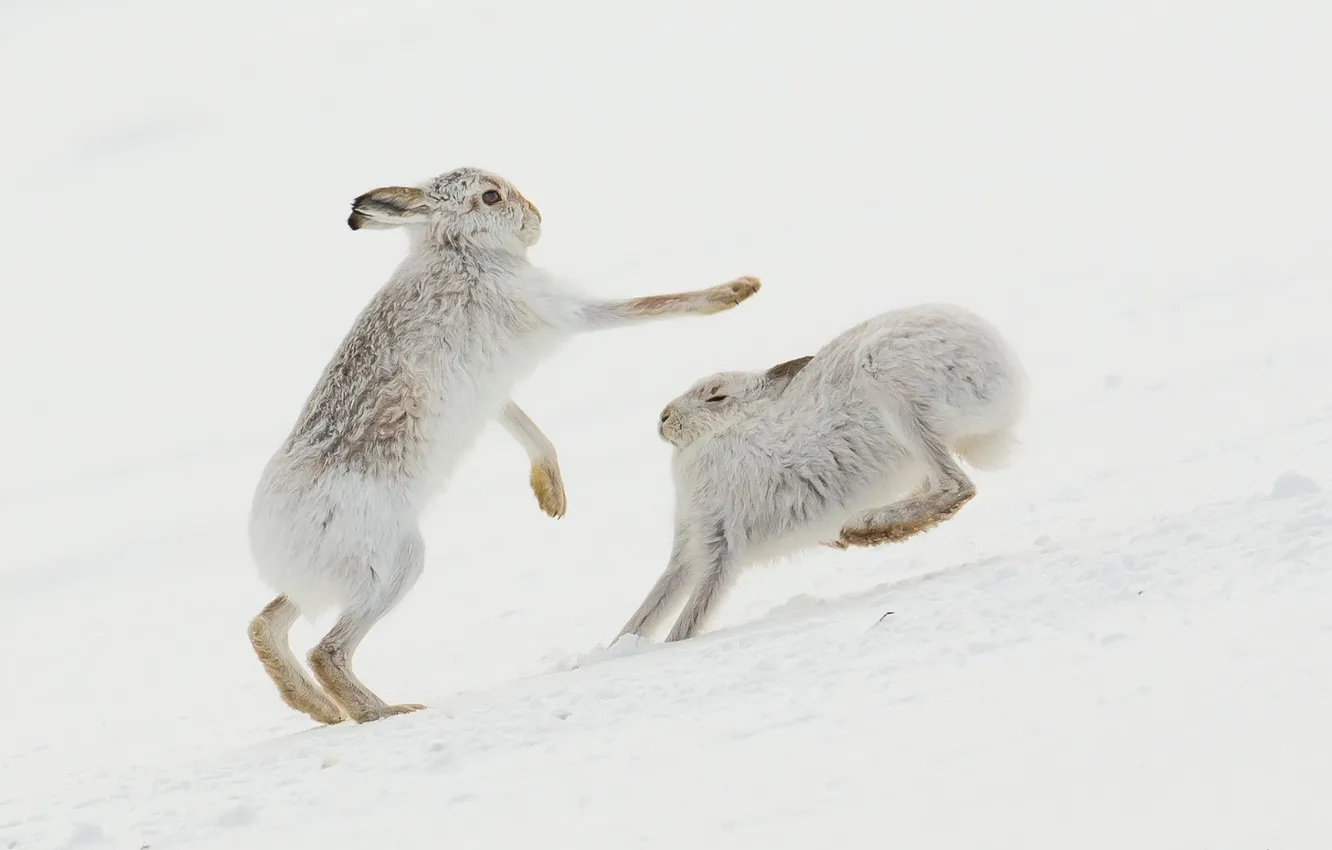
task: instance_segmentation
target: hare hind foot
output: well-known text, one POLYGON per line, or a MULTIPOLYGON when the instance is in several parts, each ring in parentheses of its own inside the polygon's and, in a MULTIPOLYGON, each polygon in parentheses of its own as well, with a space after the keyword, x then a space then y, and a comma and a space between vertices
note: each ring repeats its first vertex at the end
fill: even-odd
POLYGON ((337 704, 305 675, 289 646, 287 634, 298 614, 295 605, 284 596, 278 596, 249 622, 248 635, 254 650, 284 702, 290 707, 305 714, 321 724, 332 725, 342 722, 345 718, 337 704))
POLYGON ((390 704, 382 706, 365 707, 350 718, 359 724, 371 722, 388 717, 415 712, 426 708, 424 704, 408 703, 404 704, 390 704))

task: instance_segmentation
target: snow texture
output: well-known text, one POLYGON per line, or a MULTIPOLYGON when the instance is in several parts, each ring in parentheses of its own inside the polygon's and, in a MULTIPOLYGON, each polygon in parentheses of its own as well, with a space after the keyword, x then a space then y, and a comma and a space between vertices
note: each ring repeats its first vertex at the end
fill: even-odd
MULTIPOLYGON (((0 575, 0 848, 680 848, 908 848, 926 850, 1324 850, 1332 833, 1332 342, 1327 331, 1332 285, 1332 5, 1320 0, 793 4, 687 0, 648 8, 609 0, 355 3, 13 0, 0 6, 0 63, 7 131, 0 136, 4 286, 0 323, 3 557, 0 575), (734 312, 575 339, 514 396, 557 446, 570 497, 565 519, 543 516, 527 487, 527 458, 496 424, 424 519, 427 569, 413 593, 362 645, 357 670, 386 699, 430 708, 362 726, 319 727, 284 706, 249 649, 244 626, 269 598, 248 557, 244 522, 254 481, 355 315, 404 254, 402 234, 349 231, 344 220, 356 194, 470 164, 506 175, 546 218, 534 261, 609 297, 700 287, 753 273, 764 289, 734 312), (710 632, 685 643, 606 646, 664 566, 670 535, 669 450, 654 433, 660 406, 708 371, 761 368, 806 353, 870 314, 919 301, 958 301, 1001 326, 1031 371, 1033 405, 1011 468, 977 475, 978 496, 946 525, 896 547, 810 553, 743 576, 710 632)), ((302 654, 328 619, 293 631, 302 654)))

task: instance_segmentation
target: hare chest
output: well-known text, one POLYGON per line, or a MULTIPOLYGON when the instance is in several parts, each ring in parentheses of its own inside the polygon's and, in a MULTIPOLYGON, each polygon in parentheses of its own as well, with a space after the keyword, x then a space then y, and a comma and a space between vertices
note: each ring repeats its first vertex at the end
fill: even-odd
POLYGON ((498 282, 488 287, 478 287, 472 298, 440 317, 436 335, 441 343, 428 359, 424 375, 428 402, 422 435, 425 443, 420 481, 426 492, 439 489, 485 427, 497 418, 518 383, 530 377, 544 360, 556 351, 567 336, 568 316, 577 306, 538 276, 498 282))

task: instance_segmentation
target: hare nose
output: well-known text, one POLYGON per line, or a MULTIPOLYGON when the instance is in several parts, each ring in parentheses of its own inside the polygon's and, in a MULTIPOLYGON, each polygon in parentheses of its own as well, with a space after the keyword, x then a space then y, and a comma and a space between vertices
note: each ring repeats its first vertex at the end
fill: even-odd
POLYGON ((663 423, 667 421, 671 416, 671 412, 669 408, 664 409, 660 415, 660 421, 663 423))

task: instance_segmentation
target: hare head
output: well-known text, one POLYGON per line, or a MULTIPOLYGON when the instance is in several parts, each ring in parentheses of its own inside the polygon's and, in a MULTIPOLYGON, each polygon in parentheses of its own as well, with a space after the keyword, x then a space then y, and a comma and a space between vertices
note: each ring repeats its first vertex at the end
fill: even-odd
POLYGON ((764 372, 719 372, 701 379, 667 405, 660 414, 659 435, 663 440, 682 450, 702 437, 712 434, 747 418, 764 405, 778 398, 794 378, 813 358, 807 356, 779 364, 764 372))
POLYGON ((477 168, 463 167, 441 174, 416 187, 392 186, 374 189, 359 196, 352 203, 353 210, 347 222, 351 230, 408 227, 418 231, 417 236, 426 243, 442 245, 463 242, 489 248, 524 250, 536 244, 540 236, 541 216, 536 207, 505 179, 477 168))

